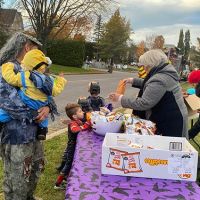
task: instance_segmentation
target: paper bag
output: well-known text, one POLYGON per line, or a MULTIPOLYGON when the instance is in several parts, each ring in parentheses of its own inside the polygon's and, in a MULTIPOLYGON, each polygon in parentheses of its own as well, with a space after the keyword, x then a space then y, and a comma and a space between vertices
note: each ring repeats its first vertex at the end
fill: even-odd
POLYGON ((189 96, 185 98, 185 100, 188 110, 188 115, 190 116, 195 114, 196 113, 198 112, 196 111, 200 109, 200 98, 198 97, 194 94, 195 95, 189 95, 189 96))
POLYGON ((119 94, 124 95, 126 87, 126 85, 124 81, 122 80, 120 80, 118 85, 117 88, 116 93, 119 94))

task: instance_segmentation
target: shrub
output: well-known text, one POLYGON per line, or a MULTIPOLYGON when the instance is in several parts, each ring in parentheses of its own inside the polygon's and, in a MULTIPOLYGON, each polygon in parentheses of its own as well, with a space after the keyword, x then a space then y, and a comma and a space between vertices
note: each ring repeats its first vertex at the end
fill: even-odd
POLYGON ((64 40, 58 40, 52 41, 48 41, 47 48, 47 54, 55 64, 57 64, 67 66, 82 67, 85 55, 85 45, 83 41, 64 40))

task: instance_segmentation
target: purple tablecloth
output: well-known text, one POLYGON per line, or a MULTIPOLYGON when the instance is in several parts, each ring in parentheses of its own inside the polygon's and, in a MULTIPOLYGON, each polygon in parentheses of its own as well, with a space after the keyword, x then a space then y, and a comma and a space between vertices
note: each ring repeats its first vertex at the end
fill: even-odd
POLYGON ((76 151, 73 166, 68 181, 66 193, 66 200, 164 200, 168 200, 172 199, 179 200, 200 200, 200 189, 196 183, 192 182, 167 180, 139 178, 105 175, 101 175, 101 150, 103 138, 94 134, 90 132, 81 132, 78 137, 76 151))

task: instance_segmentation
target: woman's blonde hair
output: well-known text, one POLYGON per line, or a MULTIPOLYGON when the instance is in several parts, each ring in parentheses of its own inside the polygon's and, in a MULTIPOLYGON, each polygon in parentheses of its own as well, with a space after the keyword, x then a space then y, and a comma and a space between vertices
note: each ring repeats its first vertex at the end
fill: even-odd
POLYGON ((158 49, 156 49, 148 51, 141 56, 140 55, 139 62, 139 63, 147 67, 148 67, 152 68, 158 66, 163 63, 163 64, 168 62, 168 58, 162 50, 158 49))

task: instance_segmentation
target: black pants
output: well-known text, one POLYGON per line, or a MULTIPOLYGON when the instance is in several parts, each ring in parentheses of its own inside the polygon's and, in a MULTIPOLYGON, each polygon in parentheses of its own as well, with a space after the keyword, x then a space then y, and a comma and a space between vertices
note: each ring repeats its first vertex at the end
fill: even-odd
POLYGON ((63 175, 68 175, 70 171, 73 161, 75 151, 76 145, 76 141, 70 141, 69 140, 68 145, 65 150, 63 156, 63 162, 65 162, 65 164, 61 171, 61 173, 65 174, 63 175))
POLYGON ((189 132, 189 138, 192 139, 196 136, 197 136, 197 135, 200 131, 200 115, 198 119, 198 120, 194 125, 189 131, 188 134, 189 132))

